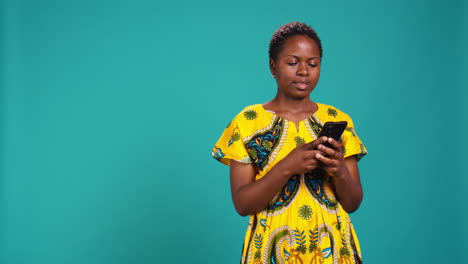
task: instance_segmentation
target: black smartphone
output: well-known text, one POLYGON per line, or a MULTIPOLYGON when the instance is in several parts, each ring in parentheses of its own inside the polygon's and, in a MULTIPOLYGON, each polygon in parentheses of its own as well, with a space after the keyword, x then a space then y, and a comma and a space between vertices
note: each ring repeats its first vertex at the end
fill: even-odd
MULTIPOLYGON (((338 122, 326 122, 322 128, 318 136, 318 138, 323 136, 330 137, 331 137, 337 141, 340 139, 342 134, 347 126, 347 122, 345 121, 342 121, 338 122)), ((333 148, 329 142, 326 142, 322 144, 326 146, 326 147, 333 148)))

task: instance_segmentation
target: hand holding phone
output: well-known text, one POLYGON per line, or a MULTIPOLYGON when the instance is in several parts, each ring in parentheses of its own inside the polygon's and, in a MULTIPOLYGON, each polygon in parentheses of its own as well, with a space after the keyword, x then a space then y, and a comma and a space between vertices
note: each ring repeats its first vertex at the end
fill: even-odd
MULTIPOLYGON (((340 139, 342 134, 347 126, 347 122, 346 121, 343 121, 339 122, 326 122, 322 128, 318 136, 319 139, 321 136, 330 137, 337 141, 340 139)), ((333 148, 329 142, 326 142, 322 144, 329 148, 333 148)))

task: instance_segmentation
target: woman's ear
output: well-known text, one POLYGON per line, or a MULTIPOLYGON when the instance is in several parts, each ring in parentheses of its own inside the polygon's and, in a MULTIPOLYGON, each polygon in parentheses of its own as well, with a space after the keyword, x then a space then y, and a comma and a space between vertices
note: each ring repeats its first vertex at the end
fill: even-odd
POLYGON ((270 58, 269 63, 270 71, 273 77, 274 79, 276 75, 275 66, 274 60, 270 58))

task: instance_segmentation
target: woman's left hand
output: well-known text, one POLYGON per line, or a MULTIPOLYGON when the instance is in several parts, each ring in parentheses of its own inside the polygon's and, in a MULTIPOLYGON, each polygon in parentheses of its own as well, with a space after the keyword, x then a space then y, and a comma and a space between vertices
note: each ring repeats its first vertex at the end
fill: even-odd
POLYGON ((324 166, 323 167, 331 176, 339 178, 343 177, 349 173, 343 156, 343 152, 341 144, 332 138, 327 138, 328 143, 333 147, 331 148, 327 147, 321 143, 317 148, 322 151, 326 155, 317 154, 316 157, 324 166))

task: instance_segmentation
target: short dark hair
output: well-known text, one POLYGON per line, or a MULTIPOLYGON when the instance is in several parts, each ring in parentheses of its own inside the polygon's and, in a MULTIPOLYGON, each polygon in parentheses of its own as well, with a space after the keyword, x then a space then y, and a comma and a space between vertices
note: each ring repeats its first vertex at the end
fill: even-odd
POLYGON ((304 35, 309 37, 317 43, 320 53, 320 58, 322 58, 323 53, 321 41, 316 32, 313 28, 301 22, 290 22, 282 26, 274 32, 271 39, 269 49, 269 58, 275 60, 282 49, 285 42, 287 38, 292 36, 299 35, 304 35))

